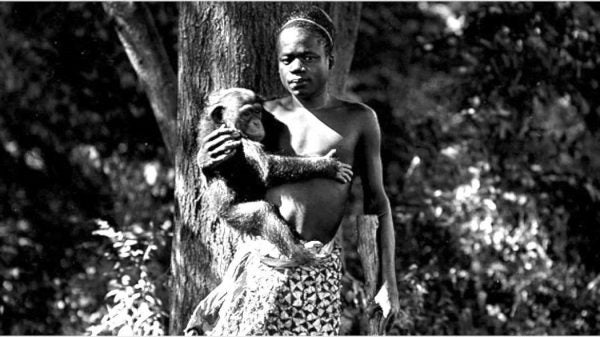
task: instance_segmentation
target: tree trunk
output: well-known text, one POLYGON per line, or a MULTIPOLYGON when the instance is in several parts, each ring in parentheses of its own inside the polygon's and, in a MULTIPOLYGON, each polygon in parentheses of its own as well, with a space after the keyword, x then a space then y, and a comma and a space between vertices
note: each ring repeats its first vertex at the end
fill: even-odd
MULTIPOLYGON (((251 2, 247 3, 209 2, 182 2, 180 6, 179 28, 178 129, 178 144, 175 157, 177 211, 173 239, 170 332, 173 336, 181 333, 195 305, 217 285, 234 252, 236 238, 226 226, 212 226, 200 223, 199 214, 202 210, 199 185, 200 172, 194 160, 198 145, 196 140, 204 136, 197 134, 203 103, 209 93, 218 89, 232 87, 246 87, 271 98, 284 93, 278 78, 274 34, 280 21, 292 8, 309 4, 251 2)), ((352 3, 318 3, 330 13, 340 34, 338 45, 346 47, 334 70, 334 92, 342 92, 340 86, 349 69, 351 58, 348 52, 354 45, 360 7, 352 3)))
POLYGON ((329 81, 329 91, 339 97, 344 97, 346 88, 346 79, 350 69, 354 53, 354 48, 356 39, 358 32, 362 3, 356 2, 341 3, 324 3, 321 7, 328 12, 334 22, 336 30, 335 61, 333 73, 329 81))
POLYGON ((167 152, 172 158, 175 154, 176 141, 177 79, 171 66, 165 49, 152 17, 146 5, 142 3, 126 2, 105 2, 103 6, 108 15, 114 20, 118 36, 143 87, 149 100, 162 136, 167 152))

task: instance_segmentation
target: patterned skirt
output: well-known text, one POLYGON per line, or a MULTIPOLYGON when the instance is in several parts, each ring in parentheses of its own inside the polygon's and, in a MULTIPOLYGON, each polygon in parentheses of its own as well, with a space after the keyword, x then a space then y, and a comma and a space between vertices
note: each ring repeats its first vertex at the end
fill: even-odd
POLYGON ((341 269, 340 248, 331 242, 315 251, 319 262, 309 266, 304 265, 284 268, 275 268, 264 263, 265 258, 272 259, 277 249, 265 240, 254 240, 244 244, 237 252, 221 284, 200 303, 193 315, 186 330, 204 323, 204 333, 208 335, 335 335, 339 334, 341 311, 340 289, 341 269))

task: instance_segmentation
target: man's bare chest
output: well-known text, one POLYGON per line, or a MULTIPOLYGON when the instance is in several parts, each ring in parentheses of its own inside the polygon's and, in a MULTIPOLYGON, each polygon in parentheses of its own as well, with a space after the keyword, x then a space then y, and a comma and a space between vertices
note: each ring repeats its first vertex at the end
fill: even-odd
POLYGON ((326 119, 321 119, 311 115, 309 116, 295 116, 284 122, 287 126, 289 131, 289 145, 295 154, 302 155, 324 155, 335 148, 338 158, 345 162, 351 162, 358 137, 358 132, 356 128, 349 127, 349 125, 336 121, 333 122, 326 119))

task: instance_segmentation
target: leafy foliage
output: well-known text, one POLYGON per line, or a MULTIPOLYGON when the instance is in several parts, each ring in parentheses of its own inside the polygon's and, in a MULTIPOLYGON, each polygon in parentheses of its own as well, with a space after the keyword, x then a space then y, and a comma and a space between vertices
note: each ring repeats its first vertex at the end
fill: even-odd
MULTIPOLYGON (((350 82, 352 93, 377 111, 383 135, 382 151, 387 192, 391 200, 397 235, 398 278, 402 313, 389 331, 394 334, 597 334, 600 330, 599 266, 600 254, 595 246, 600 236, 600 165, 598 73, 600 20, 595 3, 365 3, 350 82)), ((167 282, 173 203, 174 178, 156 123, 134 73, 99 3, 4 3, 0 5, 0 100, 4 109, 0 119, 0 296, 0 331, 5 334, 163 334, 166 327, 167 282)), ((176 5, 156 3, 150 6, 172 62, 176 66, 176 5)), ((346 280, 345 332, 354 333, 363 298, 352 280, 346 280)))
MULTIPOLYGON (((0 34, 3 42, 0 48, 0 100, 4 109, 0 119, 0 216, 1 244, 0 331, 4 334, 82 334, 89 325, 101 319, 99 312, 112 273, 113 263, 103 257, 108 248, 101 237, 93 235, 97 218, 104 219, 118 230, 126 231, 138 224, 163 224, 172 217, 172 180, 156 124, 129 63, 99 3, 2 3, 0 7, 0 34), (148 165, 154 168, 154 177, 147 180, 148 165)), ((170 248, 167 242, 153 258, 165 273, 170 248)), ((155 279, 158 296, 165 300, 163 279, 155 279)), ((141 227, 146 232, 151 226, 146 225, 141 227)))
MULTIPOLYGON (((153 231, 147 231, 135 225, 132 231, 116 231, 105 222, 99 220, 98 229, 94 233, 110 239, 113 248, 117 251, 109 285, 110 289, 106 295, 106 299, 112 299, 113 305, 108 307, 107 312, 102 315, 101 323, 88 327, 87 331, 94 335, 104 334, 111 335, 165 335, 163 322, 166 316, 161 300, 157 296, 155 283, 160 283, 160 279, 166 278, 161 267, 150 255, 166 242, 165 238, 156 238, 153 231), (131 275, 138 277, 132 280, 131 275)), ((168 223, 164 224, 169 227, 168 223)))
POLYGON ((356 50, 375 50, 376 45, 388 45, 386 57, 356 54, 353 91, 378 111, 384 133, 386 180, 396 214, 400 275, 412 275, 427 292, 413 310, 415 325, 408 333, 431 334, 586 334, 599 332, 598 290, 596 276, 598 255, 592 244, 598 239, 598 184, 596 164, 597 152, 595 81, 597 46, 589 44, 597 40, 598 13, 584 3, 488 3, 412 4, 367 4, 358 43, 365 41, 367 47, 357 46, 356 50), (383 5, 390 10, 383 15, 383 5))

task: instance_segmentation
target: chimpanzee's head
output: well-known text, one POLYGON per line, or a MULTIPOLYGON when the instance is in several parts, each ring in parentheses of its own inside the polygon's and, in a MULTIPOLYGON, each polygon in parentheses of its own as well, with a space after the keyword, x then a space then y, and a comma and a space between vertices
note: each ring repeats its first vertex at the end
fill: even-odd
POLYGON ((242 88, 231 88, 217 91, 213 93, 208 97, 207 112, 208 115, 215 125, 223 125, 239 130, 242 135, 254 141, 260 141, 264 138, 265 133, 261 119, 262 117, 264 99, 251 90, 242 88))

